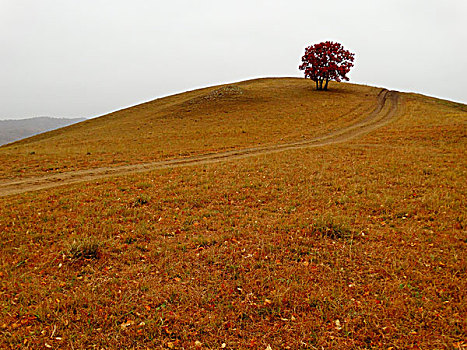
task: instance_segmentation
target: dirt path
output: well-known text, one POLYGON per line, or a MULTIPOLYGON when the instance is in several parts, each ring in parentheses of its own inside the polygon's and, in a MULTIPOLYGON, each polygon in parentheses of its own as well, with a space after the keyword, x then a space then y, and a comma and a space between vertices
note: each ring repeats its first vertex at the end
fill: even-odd
POLYGON ((138 164, 112 167, 104 167, 96 168, 22 179, 11 181, 0 181, 0 197, 76 183, 94 180, 102 178, 149 171, 158 169, 207 164, 245 158, 250 156, 280 152, 287 150, 317 147, 344 142, 370 132, 388 123, 396 114, 399 102, 399 94, 394 91, 383 90, 379 95, 375 109, 365 118, 350 126, 316 138, 289 143, 254 147, 217 153, 213 153, 185 158, 138 164), (389 100, 389 107, 386 105, 389 100))

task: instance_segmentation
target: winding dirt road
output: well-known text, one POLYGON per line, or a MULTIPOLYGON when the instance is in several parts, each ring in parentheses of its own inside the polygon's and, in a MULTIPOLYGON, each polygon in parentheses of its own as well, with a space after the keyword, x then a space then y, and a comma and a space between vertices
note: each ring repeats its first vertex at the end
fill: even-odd
POLYGON ((230 151, 200 155, 191 157, 139 164, 111 167, 105 167, 54 174, 38 177, 34 177, 10 181, 0 181, 0 197, 82 182, 95 180, 108 177, 144 172, 159 169, 208 164, 245 158, 251 156, 281 152, 287 150, 317 147, 344 142, 370 132, 386 124, 395 117, 399 104, 399 94, 394 91, 382 90, 378 97, 375 109, 365 118, 349 126, 315 138, 289 143, 254 147, 230 151), (389 108, 384 108, 389 104, 389 108))

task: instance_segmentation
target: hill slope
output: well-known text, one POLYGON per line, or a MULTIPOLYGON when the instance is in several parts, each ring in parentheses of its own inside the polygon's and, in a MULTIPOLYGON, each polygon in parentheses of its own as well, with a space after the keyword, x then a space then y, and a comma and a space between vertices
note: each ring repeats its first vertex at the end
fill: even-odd
POLYGON ((296 141, 286 142, 270 145, 262 145, 229 151, 216 152, 195 156, 129 165, 125 165, 70 171, 64 173, 47 175, 7 181, 0 181, 0 196, 13 194, 59 186, 113 176, 159 169, 193 165, 209 164, 224 161, 230 161, 252 156, 279 152, 296 149, 315 147, 345 142, 383 126, 389 122, 397 115, 399 107, 399 93, 382 90, 379 95, 373 111, 362 118, 359 115, 353 123, 323 134, 314 138, 307 138, 296 141))
MULTIPOLYGON (((330 94, 313 93, 310 83, 299 79, 270 79, 235 84, 248 91, 239 96, 237 89, 228 87, 224 102, 209 100, 224 91, 218 87, 167 98, 117 113, 126 126, 121 128, 114 115, 105 117, 88 129, 76 126, 0 149, 5 163, 18 165, 18 169, 4 170, 6 182, 45 179, 49 181, 71 161, 62 153, 52 157, 56 145, 70 141, 69 153, 78 160, 88 157, 93 161, 77 163, 66 174, 82 176, 94 164, 111 169, 122 169, 121 164, 111 164, 110 158, 79 153, 80 132, 104 138, 108 152, 120 147, 119 158, 136 166, 146 159, 158 165, 137 174, 134 167, 117 177, 101 177, 69 185, 0 197, 0 348, 16 348, 197 349, 462 349, 465 345, 467 302, 467 242, 465 204, 467 199, 466 106, 413 94, 397 93, 339 83, 330 94), (127 120, 129 111, 135 120, 148 113, 147 130, 178 130, 187 138, 204 132, 205 140, 178 140, 176 131, 164 133, 168 151, 156 156, 124 135, 124 130, 138 130, 127 120), (198 121, 165 113, 203 105, 196 113, 198 121), (99 129, 97 125, 130 142, 125 149, 99 129), (301 126, 299 130, 280 116, 290 115, 293 109, 301 126), (29 167, 28 150, 38 149, 37 167, 29 167), (39 160, 44 159, 60 168, 47 174, 39 160), (246 133, 232 133, 235 121, 247 126, 246 133), (197 123, 211 126, 216 132, 185 127, 197 123), (239 119, 229 120, 221 112, 228 107, 239 119), (241 102, 252 90, 257 95, 253 101, 241 102), (144 156, 132 159, 134 147, 144 156), (217 128, 215 110, 224 123, 217 128), (26 175, 15 176, 19 169, 26 175)), ((148 137, 154 150, 165 149, 163 143, 148 137)))
POLYGON ((0 120, 0 146, 11 142, 35 135, 41 133, 80 122, 86 120, 83 118, 60 118, 39 117, 35 118, 31 118, 18 120, 0 120))
MULTIPOLYGON (((103 166, 139 163, 262 145, 290 142, 313 137, 350 124, 372 111, 381 90, 376 88, 346 84, 331 84, 332 90, 325 94, 313 90, 311 84, 303 79, 284 78, 280 79, 261 79, 203 89, 159 99, 59 130, 40 135, 0 148, 0 160, 13 170, 13 177, 103 166)), ((11 177, 7 172, 0 170, 0 178, 11 177)))

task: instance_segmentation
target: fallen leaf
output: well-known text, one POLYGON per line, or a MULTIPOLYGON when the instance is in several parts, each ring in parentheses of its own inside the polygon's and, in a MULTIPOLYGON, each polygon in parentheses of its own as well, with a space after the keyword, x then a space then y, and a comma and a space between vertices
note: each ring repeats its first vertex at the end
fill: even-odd
POLYGON ((134 324, 134 321, 130 320, 127 320, 129 321, 122 323, 120 326, 122 330, 123 328, 123 330, 127 328, 128 327, 129 327, 134 324))

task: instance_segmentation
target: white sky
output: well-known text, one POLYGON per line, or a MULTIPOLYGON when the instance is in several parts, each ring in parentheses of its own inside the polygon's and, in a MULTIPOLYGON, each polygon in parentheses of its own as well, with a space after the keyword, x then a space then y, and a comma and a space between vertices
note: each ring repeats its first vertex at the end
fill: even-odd
POLYGON ((257 1, 253 0, 192 0, 0 0, 0 119, 40 116, 69 117, 92 117, 152 99, 201 87, 259 77, 291 76, 302 77, 303 73, 298 69, 305 46, 326 40, 337 41, 356 54, 355 66, 350 73, 350 82, 360 83, 405 91, 411 91, 467 103, 467 0, 461 0, 282 0, 257 1))

